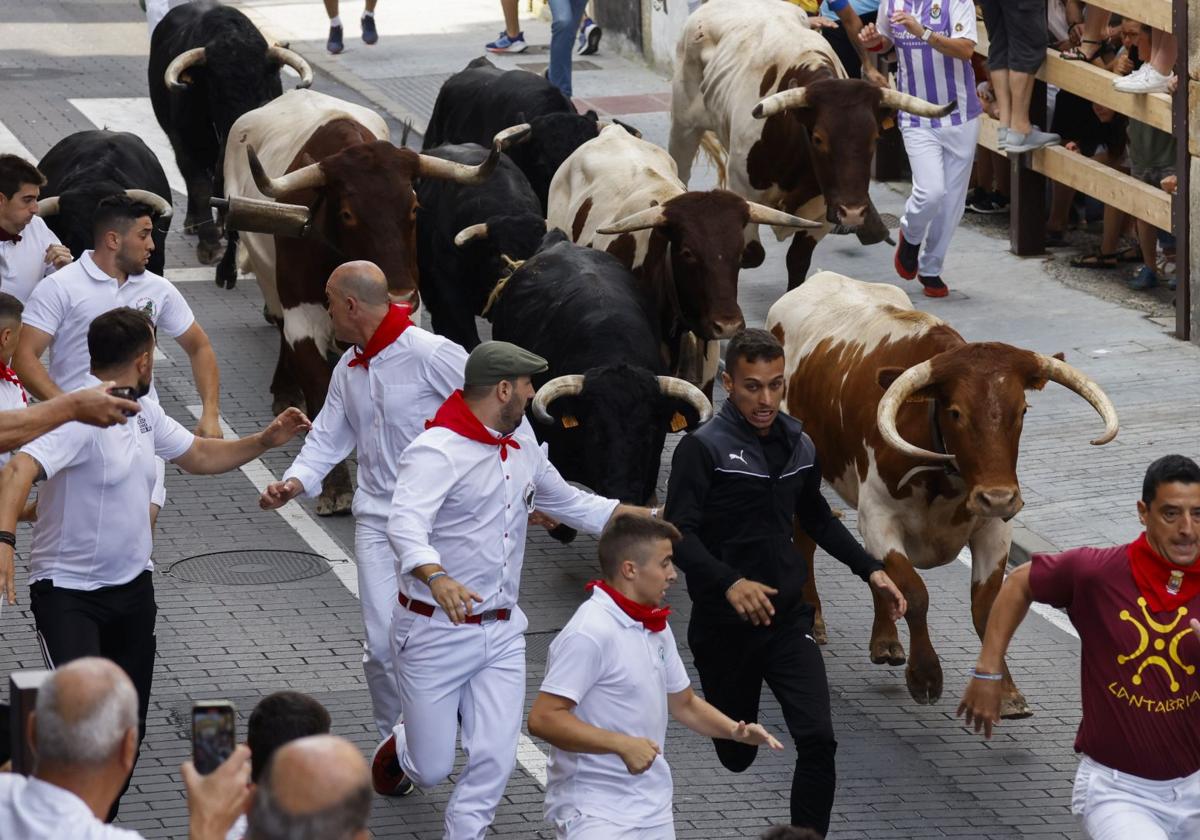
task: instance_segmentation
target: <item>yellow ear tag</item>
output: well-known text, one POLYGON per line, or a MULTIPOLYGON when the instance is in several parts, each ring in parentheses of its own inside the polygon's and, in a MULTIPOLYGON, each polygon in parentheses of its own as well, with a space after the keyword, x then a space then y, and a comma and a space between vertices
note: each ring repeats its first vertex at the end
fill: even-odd
POLYGON ((688 420, 679 412, 675 412, 671 420, 670 428, 672 433, 678 432, 684 429, 688 426, 688 420))
POLYGON ((562 427, 567 429, 579 427, 579 422, 575 416, 567 414, 562 416, 561 421, 562 427))

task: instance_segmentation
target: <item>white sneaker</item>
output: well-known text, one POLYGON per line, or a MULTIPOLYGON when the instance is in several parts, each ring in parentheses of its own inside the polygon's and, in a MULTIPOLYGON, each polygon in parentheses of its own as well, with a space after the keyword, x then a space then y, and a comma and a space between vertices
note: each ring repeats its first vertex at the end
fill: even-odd
POLYGON ((1147 62, 1142 67, 1139 73, 1117 79, 1113 85, 1115 90, 1128 93, 1145 94, 1167 91, 1171 77, 1160 73, 1147 62))

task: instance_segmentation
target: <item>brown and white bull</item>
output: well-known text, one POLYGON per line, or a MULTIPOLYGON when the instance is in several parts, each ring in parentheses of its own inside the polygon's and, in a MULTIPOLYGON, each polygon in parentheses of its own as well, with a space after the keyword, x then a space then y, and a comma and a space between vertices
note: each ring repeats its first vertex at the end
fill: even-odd
POLYGON ((657 311, 665 359, 672 375, 687 380, 711 395, 720 343, 746 325, 737 300, 738 277, 745 248, 742 231, 749 224, 765 223, 788 228, 817 228, 819 224, 759 205, 726 190, 689 192, 677 176, 675 164, 664 150, 627 132, 622 126, 612 124, 569 156, 555 174, 549 190, 548 224, 566 231, 574 243, 609 252, 633 272, 657 311))
MULTIPOLYGON (((281 325, 280 353, 271 389, 277 404, 298 401, 300 392, 311 417, 322 407, 330 378, 329 358, 337 352, 325 302, 325 281, 338 265, 354 259, 370 260, 384 270, 393 299, 418 302, 418 274, 415 243, 416 202, 412 183, 419 177, 475 182, 487 177, 500 159, 498 149, 476 167, 419 154, 388 142, 388 127, 381 117, 368 109, 309 90, 294 90, 239 118, 231 130, 224 160, 224 184, 232 201, 226 209, 225 226, 239 230, 239 266, 256 274, 270 315, 281 325)), ((344 465, 326 480, 318 513, 348 511, 352 493, 344 465)))
MULTIPOLYGON (((888 232, 870 202, 868 191, 872 158, 882 122, 894 108, 925 117, 944 116, 954 108, 954 102, 942 107, 897 91, 849 78, 826 38, 809 28, 806 15, 798 6, 773 0, 710 0, 689 17, 678 45, 672 96, 669 150, 684 184, 689 181, 693 160, 701 145, 719 161, 719 182, 739 195, 787 213, 826 221, 820 230, 796 233, 787 252, 789 289, 804 281, 816 243, 836 225, 839 232, 856 232, 864 245, 884 240, 888 232)), ((746 268, 759 265, 765 256, 755 224, 746 227, 746 268)), ((780 241, 793 233, 791 228, 774 228, 780 241)))
MULTIPOLYGON (((966 545, 972 556, 971 608, 974 627, 982 640, 988 616, 1004 576, 1012 535, 1010 520, 1023 506, 1016 468, 1027 391, 1055 381, 1085 398, 1103 418, 1106 430, 1092 444, 1107 444, 1119 431, 1114 405, 1095 382, 1060 359, 998 342, 968 342, 939 318, 913 309, 907 296, 896 286, 866 283, 821 271, 772 305, 766 325, 785 345, 787 386, 786 411, 802 421, 815 444, 823 476, 847 504, 858 510, 858 527, 867 551, 886 563, 886 571, 907 596, 910 645, 906 682, 917 703, 935 703, 942 693, 942 670, 927 630, 928 593, 917 569, 925 570, 951 563, 966 545)), ((886 609, 877 600, 869 650, 872 663, 900 665, 907 657, 886 609)), ((1002 715, 1013 718, 1031 714, 1005 667, 1002 715)), ((810 571, 806 598, 816 607, 820 634, 825 634, 812 567, 813 543, 805 541, 810 571)))

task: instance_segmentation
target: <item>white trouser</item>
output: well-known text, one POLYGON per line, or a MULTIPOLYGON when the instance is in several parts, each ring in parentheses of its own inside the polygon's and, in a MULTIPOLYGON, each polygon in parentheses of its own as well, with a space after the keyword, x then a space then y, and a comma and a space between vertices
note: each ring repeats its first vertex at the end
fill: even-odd
POLYGON ((161 510, 165 503, 166 498, 165 477, 165 459, 155 456, 155 466, 156 470, 155 481, 152 491, 151 504, 156 506, 161 510))
POLYGON ((907 242, 922 245, 918 263, 918 274, 929 277, 940 276, 950 241, 964 212, 966 194, 980 128, 980 119, 972 119, 960 125, 945 125, 936 129, 901 125, 901 131, 912 173, 912 191, 906 203, 900 228, 907 242))
POLYGON ((355 546, 359 591, 365 635, 363 646, 363 669, 371 697, 375 721, 381 738, 386 738, 400 719, 402 708, 395 678, 391 639, 392 612, 397 603, 396 559, 385 530, 385 520, 380 520, 379 527, 361 519, 356 522, 355 546))
POLYGON ((404 723, 395 728, 397 754, 402 768, 416 786, 429 790, 444 781, 453 769, 456 754, 455 735, 461 721, 462 750, 468 756, 446 808, 444 840, 480 840, 491 823, 515 764, 525 698, 525 630, 529 622, 518 607, 509 621, 494 621, 479 625, 451 625, 440 610, 432 617, 420 616, 397 604, 392 625, 397 681, 405 714, 404 723))
POLYGON ((1086 835, 1091 840, 1193 840, 1200 837, 1200 771, 1183 778, 1161 781, 1150 780, 1111 769, 1084 755, 1078 769, 1072 797, 1072 812, 1080 818, 1086 835))
POLYGON ((576 813, 564 819, 554 819, 555 835, 556 840, 675 840, 676 836, 673 823, 647 827, 634 827, 616 824, 600 817, 576 813))

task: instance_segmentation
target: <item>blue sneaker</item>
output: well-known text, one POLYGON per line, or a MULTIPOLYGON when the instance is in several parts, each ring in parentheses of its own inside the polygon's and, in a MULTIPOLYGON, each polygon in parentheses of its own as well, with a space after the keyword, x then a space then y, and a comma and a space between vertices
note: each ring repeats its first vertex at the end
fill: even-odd
POLYGON ((523 52, 528 48, 523 36, 523 31, 518 33, 515 37, 509 36, 506 31, 502 30, 496 40, 485 45, 486 50, 493 53, 512 53, 514 54, 523 52))
POLYGON ((580 26, 577 42, 577 54, 582 55, 591 55, 597 53, 602 33, 601 27, 591 19, 585 16, 580 26))
POLYGON ((1158 284, 1158 278, 1156 272, 1147 266, 1143 265, 1137 274, 1127 281, 1128 288, 1135 291, 1146 291, 1155 288, 1158 284))
POLYGON ((328 52, 335 55, 340 53, 344 50, 343 31, 343 26, 330 26, 329 34, 326 45, 328 52))
POLYGON ((365 14, 360 18, 361 28, 361 36, 364 43, 368 45, 373 45, 377 42, 379 38, 375 22, 374 14, 370 15, 365 14))

